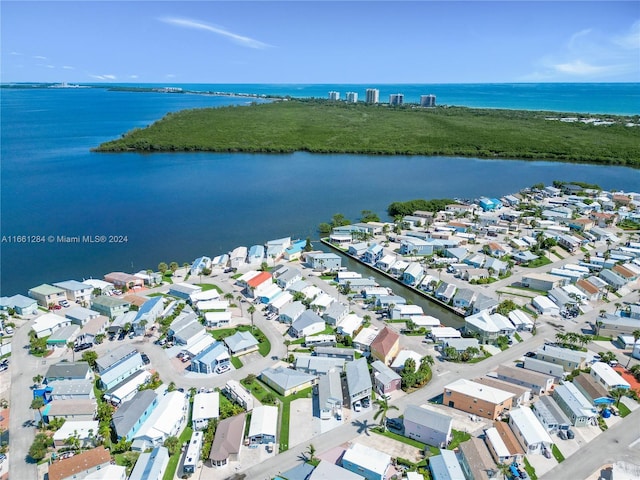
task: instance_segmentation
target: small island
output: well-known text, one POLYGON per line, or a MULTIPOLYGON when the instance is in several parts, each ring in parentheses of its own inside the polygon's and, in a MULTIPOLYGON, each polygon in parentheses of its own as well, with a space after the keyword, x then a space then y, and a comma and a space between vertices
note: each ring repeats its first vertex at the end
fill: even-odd
POLYGON ((290 100, 217 108, 196 109, 167 114, 164 118, 143 129, 134 129, 118 139, 101 144, 95 151, 104 152, 165 152, 188 151, 274 153, 289 153, 297 151, 378 155, 466 156, 480 158, 551 160, 634 166, 640 166, 640 129, 636 117, 561 114, 554 112, 448 107, 423 108, 413 105, 394 107, 384 105, 352 104, 313 99, 303 100, 290 100))

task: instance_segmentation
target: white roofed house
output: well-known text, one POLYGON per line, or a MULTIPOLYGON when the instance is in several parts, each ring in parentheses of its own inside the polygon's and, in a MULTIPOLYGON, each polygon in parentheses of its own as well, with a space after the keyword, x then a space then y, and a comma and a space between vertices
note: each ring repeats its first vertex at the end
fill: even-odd
POLYGON ((391 456, 375 449, 356 443, 352 443, 346 450, 342 458, 342 464, 343 468, 362 476, 367 480, 385 480, 387 472, 391 463, 391 456))
POLYGON ((310 308, 314 311, 322 314, 329 308, 331 304, 335 302, 335 298, 328 294, 323 292, 314 298, 310 304, 310 308))
POLYGON ((509 417, 509 425, 518 440, 524 449, 526 454, 541 454, 546 450, 552 451, 553 441, 543 426, 529 407, 520 407, 511 411, 509 417))
POLYGON ((371 327, 364 327, 360 331, 353 340, 353 347, 363 352, 369 351, 370 346, 377 336, 379 332, 377 328, 371 327))
POLYGON ((435 292, 435 296, 440 300, 446 303, 451 302, 458 288, 453 284, 448 283, 446 282, 442 282, 435 292))
POLYGON ((327 324, 334 326, 338 325, 349 313, 349 307, 341 303, 336 301, 332 301, 326 308, 323 313, 323 317, 327 324))
POLYGON ((531 303, 538 312, 543 315, 548 315, 557 316, 560 312, 560 308, 551 300, 547 296, 543 296, 539 295, 534 298, 531 303))
POLYGON ((220 328, 225 327, 229 325, 231 320, 232 314, 230 311, 222 311, 220 312, 207 312, 204 314, 206 327, 213 328, 220 328))
POLYGON ((228 380, 221 392, 231 400, 237 403, 248 412, 252 410, 254 405, 254 400, 252 394, 236 380, 228 380))
POLYGON ((404 431, 404 436, 426 444, 442 448, 446 448, 451 440, 452 436, 452 425, 453 421, 452 417, 436 411, 418 406, 412 405, 408 405, 405 411, 403 419, 404 431))
POLYGON ((355 314, 349 314, 340 321, 338 325, 336 330, 338 334, 344 335, 348 335, 352 337, 354 332, 362 325, 363 319, 354 313, 355 314))
POLYGON ((392 310, 391 314, 391 318, 396 319, 410 319, 414 316, 420 316, 424 315, 424 311, 420 305, 410 305, 402 304, 400 305, 396 305, 392 310))
POLYGON ((202 291, 202 287, 186 283, 174 283, 169 288, 168 294, 185 300, 190 300, 191 295, 202 291))
POLYGON ((401 377, 396 372, 379 360, 376 360, 371 364, 374 382, 376 391, 381 394, 388 394, 401 389, 401 377))
POLYGON ((232 355, 238 356, 258 350, 259 342, 249 331, 239 331, 232 335, 223 339, 224 342, 227 346, 232 355))
POLYGON ((416 262, 411 262, 408 266, 403 273, 402 279, 403 283, 411 286, 415 285, 423 278, 424 274, 424 270, 421 264, 416 262))
POLYGON ((278 423, 278 407, 274 406, 260 406, 254 408, 252 412, 248 435, 249 440, 251 445, 260 444, 276 443, 276 439, 278 423))
POLYGON ((527 314, 521 310, 517 309, 509 312, 508 317, 512 324, 513 324, 517 331, 532 331, 533 327, 533 322, 527 314))
POLYGON ((601 385, 608 390, 612 390, 618 388, 624 389, 626 390, 630 388, 630 384, 617 372, 609 365, 603 362, 597 362, 591 365, 590 375, 601 385))
POLYGON ((295 337, 306 337, 323 331, 326 327, 325 321, 319 316, 311 310, 306 310, 295 320, 294 320, 290 328, 290 334, 295 337))
POLYGON ((279 322, 291 324, 298 318, 306 311, 306 307, 302 302, 298 301, 291 302, 293 303, 288 303, 281 308, 279 314, 279 322))
POLYGON ((100 383, 104 388, 109 389, 128 378, 136 372, 144 367, 144 363, 139 352, 134 350, 134 353, 123 358, 100 372, 100 383))
POLYGON ((160 399, 157 406, 140 428, 133 438, 132 450, 143 451, 147 449, 162 445, 167 438, 171 436, 177 436, 180 431, 183 424, 187 417, 189 408, 187 396, 184 393, 177 391, 168 392, 160 399))
POLYGON ((315 383, 317 378, 315 375, 311 375, 292 369, 281 367, 275 368, 268 368, 262 371, 260 375, 260 379, 284 397, 310 387, 315 383))
POLYGON ((71 320, 62 316, 51 313, 48 313, 38 316, 30 328, 36 333, 37 338, 41 338, 49 336, 56 330, 71 324, 71 320))
POLYGON ((194 395, 192 417, 192 426, 194 430, 202 430, 206 428, 210 419, 215 419, 219 417, 219 391, 214 391, 212 392, 201 392, 194 395))
POLYGON ((248 251, 247 247, 243 246, 237 247, 229 253, 229 264, 231 268, 238 268, 246 263, 248 251))
POLYGON ((192 264, 190 270, 190 274, 195 276, 201 274, 203 270, 211 268, 211 258, 206 256, 202 256, 197 258, 192 264))
POLYGON ((92 421, 65 421, 63 425, 53 434, 54 447, 58 449, 69 445, 68 440, 69 438, 74 437, 79 440, 79 446, 82 448, 91 448, 96 446, 98 438, 99 422, 91 420, 92 421))

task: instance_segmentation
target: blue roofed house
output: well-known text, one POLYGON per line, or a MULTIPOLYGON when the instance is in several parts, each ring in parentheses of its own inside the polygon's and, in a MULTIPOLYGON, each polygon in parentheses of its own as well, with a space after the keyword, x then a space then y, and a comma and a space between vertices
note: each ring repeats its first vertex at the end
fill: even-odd
POLYGON ((52 284, 55 286, 64 290, 67 298, 70 302, 75 302, 81 305, 88 305, 91 299, 93 288, 91 285, 73 280, 59 282, 52 284))
POLYGON ((375 265, 382 257, 384 253, 383 248, 381 245, 375 243, 370 245, 363 255, 363 261, 372 265, 375 265))
POLYGON ((211 258, 206 256, 202 256, 197 258, 191 265, 190 274, 195 276, 196 275, 200 275, 204 269, 210 269, 212 264, 211 258))
POLYGON ((453 306, 457 308, 466 309, 470 308, 472 304, 476 297, 477 293, 473 290, 469 288, 459 288, 456 293, 453 299, 453 306))
POLYGON ((456 455, 452 450, 440 449, 440 455, 429 457, 429 468, 432 480, 466 480, 464 473, 456 455))
POLYGON ((347 251, 350 255, 358 257, 361 257, 367 250, 369 246, 366 242, 359 242, 351 245, 349 247, 347 251))
POLYGON ((215 342, 206 348, 193 358, 191 362, 191 370, 200 373, 210 374, 214 372, 218 366, 222 367, 230 365, 230 355, 225 345, 221 342, 215 342))
POLYGON ((158 404, 158 395, 152 390, 147 389, 137 392, 132 399, 122 404, 114 413, 112 417, 111 425, 118 440, 124 438, 128 441, 132 440, 137 432, 145 421, 151 414, 158 404))
POLYGON ((14 309, 17 314, 22 316, 27 315, 32 315, 38 313, 37 300, 18 294, 11 297, 4 297, 0 298, 0 310, 14 309))
POLYGON ((481 197, 478 202, 479 206, 486 212, 487 211, 492 211, 498 209, 502 207, 502 203, 499 200, 495 199, 490 199, 486 197, 481 197))
POLYGON ((286 261, 291 261, 299 259, 306 245, 306 240, 298 240, 293 242, 293 244, 287 248, 284 253, 284 257, 286 261))
POLYGON ((403 419, 404 431, 404 436, 435 447, 446 448, 451 440, 452 436, 452 425, 453 419, 449 416, 433 410, 414 405, 408 405, 405 411, 403 419))
POLYGON ((133 330, 136 335, 144 335, 146 328, 154 323, 164 310, 164 304, 163 297, 159 296, 157 297, 153 297, 148 300, 140 307, 136 316, 132 323, 133 330))
POLYGON ((86 325, 89 321, 100 316, 99 312, 79 306, 75 306, 65 311, 65 317, 71 320, 72 323, 78 325, 82 326, 86 325))
POLYGON ((265 250, 264 246, 260 245, 255 245, 250 247, 248 253, 247 262, 251 265, 260 265, 265 259, 265 250))
POLYGON ((100 382, 104 389, 109 389, 126 379, 145 366, 140 354, 136 351, 135 353, 124 358, 106 369, 100 373, 100 382))

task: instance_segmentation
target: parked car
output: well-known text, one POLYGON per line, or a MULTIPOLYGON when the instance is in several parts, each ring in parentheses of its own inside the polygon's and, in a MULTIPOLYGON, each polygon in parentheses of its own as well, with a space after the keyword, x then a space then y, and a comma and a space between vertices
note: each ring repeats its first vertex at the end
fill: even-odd
POLYGON ((150 363, 150 359, 149 358, 145 353, 141 353, 141 357, 143 361, 144 364, 147 365, 150 363))
POLYGON ((569 429, 566 432, 568 439, 573 439, 575 438, 575 434, 573 430, 569 429))
POLYGON ((369 408, 370 404, 370 399, 367 397, 362 400, 362 404, 363 408, 369 408))
POLYGON ((59 305, 65 308, 69 307, 70 305, 70 303, 66 300, 61 300, 63 301, 59 301, 59 305))
POLYGON ((566 431, 564 430, 559 430, 558 435, 562 440, 567 440, 568 436, 566 431))
POLYGON ((215 373, 221 374, 226 372, 230 370, 230 366, 228 364, 224 364, 222 365, 218 365, 215 370, 215 373))
POLYGON ((362 408, 362 405, 360 401, 356 401, 353 405, 353 410, 356 412, 360 412, 362 408))
POLYGON ((14 333, 14 329, 10 326, 6 326, 5 329, 5 333, 8 335, 12 335, 14 333))
POLYGON ((185 363, 189 361, 190 359, 189 355, 184 355, 181 359, 182 363, 185 363))

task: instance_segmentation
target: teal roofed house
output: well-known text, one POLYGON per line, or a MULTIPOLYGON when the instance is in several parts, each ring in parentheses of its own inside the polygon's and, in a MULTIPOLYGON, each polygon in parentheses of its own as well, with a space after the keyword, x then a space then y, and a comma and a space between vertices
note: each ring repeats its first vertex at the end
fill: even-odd
POLYGON ((35 299, 39 305, 48 308, 50 304, 58 305, 59 302, 67 299, 65 291, 61 288, 46 284, 42 284, 29 290, 28 293, 29 297, 35 299))
POLYGON ((298 240, 293 242, 291 246, 285 250, 284 254, 284 258, 289 261, 299 259, 306 245, 306 240, 298 240))
POLYGON ((92 299, 91 305, 91 309, 99 312, 107 316, 112 319, 127 312, 130 307, 130 303, 120 299, 109 296, 99 296, 92 299))

